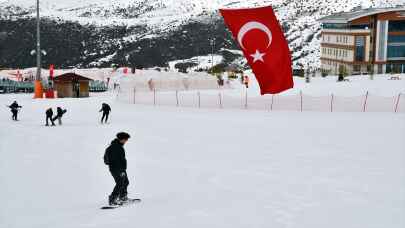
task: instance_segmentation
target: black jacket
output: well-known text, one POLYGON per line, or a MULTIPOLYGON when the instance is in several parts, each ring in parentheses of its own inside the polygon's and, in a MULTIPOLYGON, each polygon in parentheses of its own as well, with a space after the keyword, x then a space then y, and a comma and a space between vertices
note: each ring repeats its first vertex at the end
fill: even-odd
POLYGON ((12 110, 17 110, 17 109, 22 107, 23 106, 19 106, 18 103, 15 102, 13 103, 8 107, 12 110))
POLYGON ((125 172, 127 168, 127 161, 125 155, 125 151, 123 147, 123 144, 120 143, 118 139, 114 139, 116 140, 113 140, 110 146, 106 149, 104 157, 104 161, 109 167, 111 171, 118 172, 125 172))
POLYGON ((46 112, 46 116, 48 117, 52 117, 53 115, 53 111, 50 107, 50 109, 47 109, 46 112))
POLYGON ((107 113, 111 112, 111 107, 107 104, 103 104, 101 109, 100 112, 107 113))
POLYGON ((66 108, 64 111, 62 108, 58 107, 57 110, 57 117, 61 117, 67 112, 66 108))

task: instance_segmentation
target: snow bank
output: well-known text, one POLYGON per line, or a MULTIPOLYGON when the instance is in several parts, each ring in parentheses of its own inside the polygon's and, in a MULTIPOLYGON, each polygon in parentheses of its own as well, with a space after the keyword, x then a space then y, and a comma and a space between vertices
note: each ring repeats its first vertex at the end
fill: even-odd
POLYGON ((6 105, 17 99, 23 107, 19 122, 12 122, 7 108, 0 109, 0 200, 2 204, 0 211, 0 227, 14 228, 117 227, 190 228, 280 227, 301 228, 383 227, 404 228, 405 196, 405 118, 404 114, 378 113, 309 113, 285 112, 269 113, 252 111, 161 108, 116 103, 110 95, 84 99, 32 100, 30 95, 0 95, 0 103, 6 105), (98 208, 104 205, 113 186, 113 181, 102 161, 103 151, 117 131, 127 131, 133 136, 127 146, 128 172, 131 183, 129 187, 130 196, 143 198, 143 203, 112 211, 103 211, 98 208), (43 126, 45 109, 59 105, 68 109, 63 127, 48 128, 43 126), (112 119, 110 125, 100 125, 98 111, 103 101, 112 104, 112 119))

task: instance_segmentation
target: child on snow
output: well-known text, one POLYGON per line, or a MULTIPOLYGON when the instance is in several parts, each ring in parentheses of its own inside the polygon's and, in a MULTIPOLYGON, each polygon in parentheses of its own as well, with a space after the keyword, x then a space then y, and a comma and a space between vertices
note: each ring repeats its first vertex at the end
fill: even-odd
POLYGON ((54 121, 58 120, 58 124, 61 125, 62 125, 62 116, 68 111, 65 109, 60 108, 62 107, 57 107, 57 114, 53 119, 52 121, 54 122, 54 121))
POLYGON ((48 120, 50 120, 53 127, 54 126, 55 126, 53 119, 53 112, 52 108, 50 108, 46 110, 46 126, 49 126, 48 120))
POLYGON ((101 123, 104 123, 105 120, 105 123, 107 123, 109 116, 110 111, 111 113, 111 108, 108 104, 104 103, 103 102, 101 110, 98 112, 103 112, 102 119, 101 118, 101 123))
POLYGON ((7 106, 11 109, 12 115, 12 120, 16 121, 18 120, 17 116, 18 118, 18 113, 20 108, 22 108, 22 106, 19 106, 17 102, 18 101, 14 101, 10 106, 7 106))

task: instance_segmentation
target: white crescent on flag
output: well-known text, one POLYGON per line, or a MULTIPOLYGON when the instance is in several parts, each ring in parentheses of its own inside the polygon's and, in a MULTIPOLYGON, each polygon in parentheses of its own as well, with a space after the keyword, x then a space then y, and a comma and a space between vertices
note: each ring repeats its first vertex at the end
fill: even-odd
POLYGON ((270 29, 263 24, 259 22, 255 21, 251 21, 242 26, 238 33, 238 37, 237 38, 240 45, 243 49, 246 49, 244 45, 243 44, 243 39, 246 34, 250 31, 254 29, 258 29, 264 32, 265 32, 268 37, 269 41, 267 47, 267 48, 270 47, 270 46, 272 42, 272 33, 270 29))

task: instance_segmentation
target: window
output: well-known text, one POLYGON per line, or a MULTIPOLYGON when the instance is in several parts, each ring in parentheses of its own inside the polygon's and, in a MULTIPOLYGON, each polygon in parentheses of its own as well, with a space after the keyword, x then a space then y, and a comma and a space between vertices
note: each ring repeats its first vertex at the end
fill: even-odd
POLYGON ((389 21, 389 25, 388 30, 390 32, 404 32, 405 30, 405 21, 389 21))
POLYGON ((353 67, 353 71, 358 72, 362 71, 361 70, 361 65, 354 65, 353 67))
POLYGON ((379 64, 378 67, 378 74, 382 74, 383 72, 383 65, 379 64))
POLYGON ((357 36, 359 37, 356 37, 356 48, 355 57, 355 61, 364 61, 365 59, 365 37, 361 36, 357 36))
POLYGON ((325 29, 345 29, 347 28, 347 24, 339 24, 329 23, 325 23, 321 26, 325 29))
POLYGON ((364 24, 362 25, 350 25, 349 28, 352 29, 368 29, 370 27, 369 24, 364 24))
POLYGON ((388 43, 405 43, 405 35, 389 35, 388 38, 388 43))
POLYGON ((387 55, 388 59, 397 58, 405 58, 405 46, 395 46, 389 45, 387 55))

